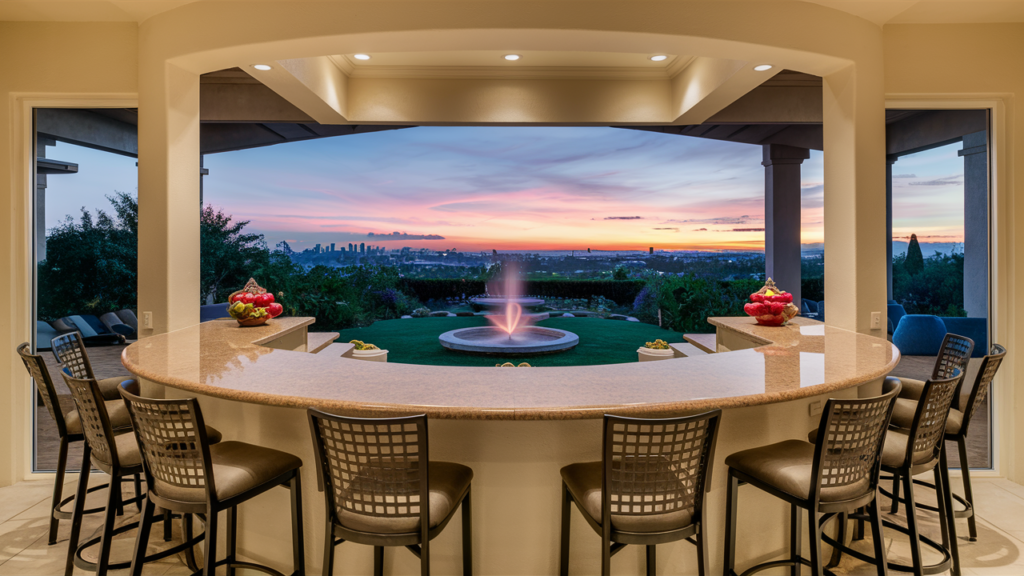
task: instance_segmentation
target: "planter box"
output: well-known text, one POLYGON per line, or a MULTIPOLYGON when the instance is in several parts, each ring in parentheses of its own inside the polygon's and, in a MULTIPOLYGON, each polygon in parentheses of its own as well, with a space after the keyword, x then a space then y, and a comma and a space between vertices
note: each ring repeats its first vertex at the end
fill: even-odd
POLYGON ((381 362, 387 362, 388 350, 381 350, 352 350, 352 358, 368 361, 381 362))
POLYGON ((652 349, 644 347, 637 348, 638 360, 641 362, 653 361, 671 359, 675 357, 675 352, 671 348, 662 350, 663 349, 652 349))

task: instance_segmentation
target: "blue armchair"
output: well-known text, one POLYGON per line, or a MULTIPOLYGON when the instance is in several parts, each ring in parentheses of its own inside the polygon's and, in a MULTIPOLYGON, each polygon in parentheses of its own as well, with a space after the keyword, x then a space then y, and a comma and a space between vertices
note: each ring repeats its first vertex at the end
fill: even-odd
POLYGON ((892 341, 904 356, 937 356, 943 339, 947 332, 971 338, 975 344, 972 357, 983 357, 988 351, 988 327, 986 318, 939 317, 930 315, 906 314, 899 320, 894 331, 892 341))

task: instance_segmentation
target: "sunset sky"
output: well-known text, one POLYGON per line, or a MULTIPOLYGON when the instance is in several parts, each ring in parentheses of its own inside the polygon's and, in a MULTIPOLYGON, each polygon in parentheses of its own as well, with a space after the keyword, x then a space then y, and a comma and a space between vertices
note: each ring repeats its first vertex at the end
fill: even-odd
MULTIPOLYGON (((764 179, 760 147, 616 128, 476 127, 422 127, 295 143, 207 156, 205 164, 211 171, 204 184, 206 201, 240 219, 251 220, 251 228, 266 235, 269 246, 286 239, 296 250, 319 244, 359 242, 395 248, 405 246, 468 250, 667 249, 763 249, 764 179), (401 237, 383 239, 397 231, 401 237)), ((963 241, 962 161, 956 144, 902 159, 894 165, 894 239, 917 233, 922 241, 949 242, 963 241)), ((51 177, 47 198, 47 227, 53 227, 68 214, 78 215, 80 207, 110 209, 103 195, 136 189, 135 160, 60 143, 48 156, 81 164, 77 175, 51 177)), ((822 242, 823 154, 815 151, 803 165, 802 240, 806 243, 822 242)))

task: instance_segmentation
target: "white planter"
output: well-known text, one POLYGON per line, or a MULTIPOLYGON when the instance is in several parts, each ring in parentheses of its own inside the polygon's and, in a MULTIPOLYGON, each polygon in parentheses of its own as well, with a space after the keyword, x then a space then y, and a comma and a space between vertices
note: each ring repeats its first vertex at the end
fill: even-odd
POLYGON ((655 361, 659 360, 672 359, 675 354, 673 349, 652 349, 644 347, 637 348, 638 358, 639 362, 655 361))
POLYGON ((382 350, 378 349, 376 350, 353 350, 352 355, 353 358, 367 361, 382 362, 387 362, 388 350, 382 350))

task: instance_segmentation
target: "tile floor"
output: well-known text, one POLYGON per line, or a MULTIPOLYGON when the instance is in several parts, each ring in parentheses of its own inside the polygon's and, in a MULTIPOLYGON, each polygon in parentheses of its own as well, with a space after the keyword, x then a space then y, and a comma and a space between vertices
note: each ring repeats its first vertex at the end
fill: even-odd
MULTIPOLYGON (((1024 487, 1004 479, 980 478, 974 482, 979 519, 979 539, 973 543, 966 540, 966 520, 959 520, 957 524, 964 575, 987 576, 1024 576, 1024 487)), ((31 481, 0 489, 0 576, 13 575, 25 576, 62 574, 67 540, 70 529, 69 522, 62 522, 57 545, 47 546, 48 508, 52 484, 48 481, 31 481)), ((147 565, 143 574, 172 576, 190 574, 181 558, 173 556, 160 562, 147 565)), ((908 542, 897 533, 886 531, 889 560, 909 562, 908 542)), ((835 574, 856 576, 876 573, 873 568, 845 557, 835 574)), ((133 531, 115 541, 112 555, 114 559, 130 557, 133 531)), ((938 526, 934 516, 923 512, 923 531, 937 539, 938 526)), ((83 536, 90 536, 99 527, 99 515, 88 517, 83 529, 83 536)), ((106 493, 101 490, 90 497, 88 505, 97 505, 106 493)), ((935 501, 924 488, 917 491, 919 501, 935 501)), ((133 521, 135 508, 129 506, 121 522, 133 521)), ((158 536, 153 535, 151 553, 164 544, 158 536)), ((870 541, 855 544, 870 553, 870 541)), ((95 482, 105 482, 105 475, 94 474, 95 482)), ((67 494, 71 493, 75 484, 73 480, 66 485, 67 494)), ((111 571, 112 575, 123 574, 127 571, 111 571)), ((131 492, 130 484, 125 484, 126 494, 131 492)), ((959 480, 953 479, 954 486, 959 490, 959 480)), ((926 554, 926 563, 936 558, 926 554)), ((175 539, 180 538, 176 522, 175 539)), ((75 575, 87 573, 76 568, 75 575)))

